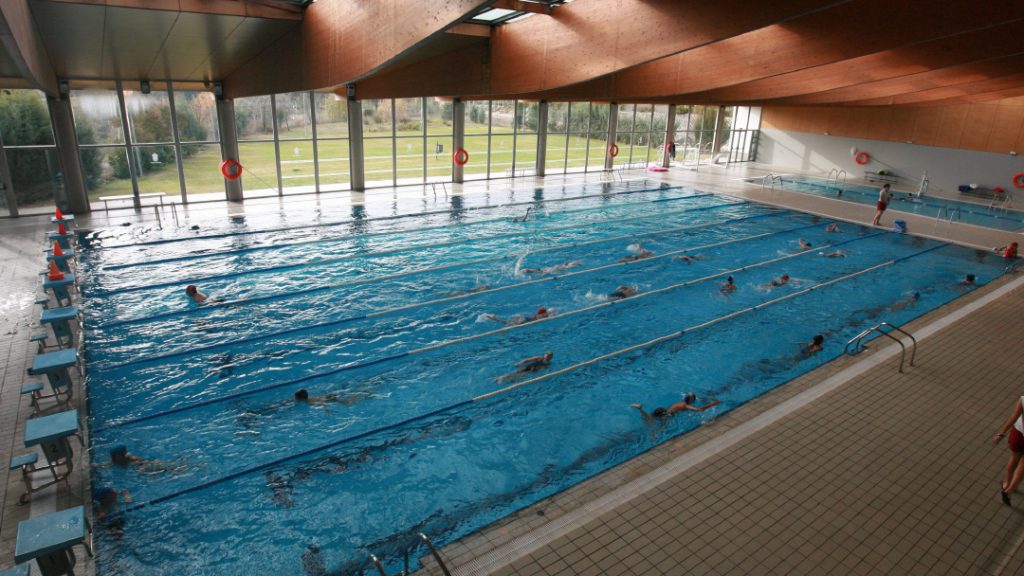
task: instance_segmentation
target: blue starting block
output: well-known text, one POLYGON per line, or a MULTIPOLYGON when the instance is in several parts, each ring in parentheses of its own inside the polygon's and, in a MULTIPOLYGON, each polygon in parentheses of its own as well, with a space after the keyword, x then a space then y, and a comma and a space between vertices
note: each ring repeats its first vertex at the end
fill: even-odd
POLYGON ((37 466, 33 463, 29 474, 42 471, 49 471, 53 479, 40 484, 33 485, 26 480, 27 493, 21 497, 26 501, 31 493, 68 479, 74 469, 74 454, 69 441, 70 437, 74 436, 78 438, 80 445, 84 445, 79 432, 78 411, 74 409, 29 420, 25 423, 24 442, 26 447, 40 446, 47 461, 47 465, 37 466))
POLYGON ((55 262, 59 270, 63 272, 71 272, 68 260, 74 258, 74 251, 70 250, 65 251, 60 256, 52 254, 52 250, 47 250, 46 260, 55 262))
POLYGON ((55 231, 47 233, 47 239, 49 243, 56 241, 64 251, 71 248, 71 241, 75 235, 69 232, 62 234, 55 231))
POLYGON ((2 572, 0 572, 0 576, 30 576, 30 564, 26 563, 25 564, 21 564, 2 572))
POLYGON ((62 350, 36 355, 33 362, 33 366, 28 370, 28 375, 45 375, 55 393, 59 391, 66 391, 69 400, 71 396, 72 384, 67 368, 76 365, 78 361, 77 349, 68 348, 62 350))
POLYGON ((68 291, 68 287, 74 285, 76 276, 72 273, 65 273, 64 278, 59 280, 51 280, 46 276, 43 281, 43 287, 44 291, 49 290, 61 305, 66 301, 69 305, 71 301, 70 295, 68 291))
POLYGON ((66 343, 69 347, 74 345, 74 336, 69 323, 70 320, 77 319, 78 310, 76 306, 70 306, 59 308, 50 308, 42 311, 40 318, 40 325, 50 324, 57 342, 58 347, 62 347, 66 343))
POLYGON ((72 547, 81 543, 90 557, 94 554, 89 543, 91 530, 86 518, 83 505, 70 508, 21 521, 18 526, 15 554, 15 562, 21 563, 35 560, 43 576, 58 576, 73 575, 76 562, 72 547))

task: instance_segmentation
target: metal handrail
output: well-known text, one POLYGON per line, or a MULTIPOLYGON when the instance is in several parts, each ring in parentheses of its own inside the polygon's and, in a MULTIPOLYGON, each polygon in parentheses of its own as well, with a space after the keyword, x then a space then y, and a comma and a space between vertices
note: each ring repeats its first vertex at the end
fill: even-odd
POLYGON ((838 187, 840 175, 842 178, 843 184, 845 185, 847 181, 848 174, 846 170, 842 168, 842 170, 837 171, 836 178, 836 184, 838 187))
POLYGON ((377 556, 371 553, 370 556, 371 561, 376 568, 380 576, 388 576, 380 561, 377 556))
POLYGON ((440 567, 444 576, 451 576, 451 575, 447 567, 443 561, 439 553, 425 533, 421 532, 419 534, 420 539, 426 544, 432 555, 440 567))
POLYGON ((859 352, 863 349, 863 339, 869 335, 876 332, 893 340, 899 344, 901 348, 901 356, 899 372, 903 373, 904 362, 906 351, 906 347, 901 339, 894 336, 890 333, 891 331, 895 331, 909 338, 912 343, 910 365, 913 368, 916 356, 917 341, 914 336, 900 327, 887 322, 882 322, 862 332, 849 341, 844 349, 844 354, 855 354, 859 352), (884 327, 890 328, 889 332, 885 331, 881 329, 884 327), (851 352, 851 345, 853 348, 851 352))

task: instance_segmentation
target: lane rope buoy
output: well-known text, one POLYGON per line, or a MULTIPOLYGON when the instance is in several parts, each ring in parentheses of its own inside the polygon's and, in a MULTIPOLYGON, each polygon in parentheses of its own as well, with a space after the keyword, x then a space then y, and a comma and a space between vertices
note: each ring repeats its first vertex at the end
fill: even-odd
POLYGON ((229 180, 235 180, 241 177, 243 171, 243 167, 236 159, 229 158, 224 160, 220 168, 222 175, 229 180))
POLYGON ((454 163, 459 166, 463 166, 467 164, 469 160, 469 154, 467 150, 460 148, 454 152, 453 159, 454 163))
POLYGON ((608 149, 608 153, 612 158, 616 157, 619 153, 619 149, 618 145, 614 143, 610 145, 608 149))
POLYGON ((855 158, 855 162, 859 165, 863 165, 867 164, 870 160, 870 155, 863 151, 856 154, 855 158))
POLYGON ((1013 177, 1012 181, 1015 187, 1020 188, 1024 188, 1024 172, 1018 172, 1013 177))

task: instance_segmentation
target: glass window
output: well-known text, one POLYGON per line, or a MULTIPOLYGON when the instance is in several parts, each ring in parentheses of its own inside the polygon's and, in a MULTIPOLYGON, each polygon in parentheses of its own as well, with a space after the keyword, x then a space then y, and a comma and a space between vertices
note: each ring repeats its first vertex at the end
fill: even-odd
POLYGON ((246 195, 254 194, 258 196, 272 194, 276 195, 278 191, 277 168, 274 146, 273 142, 239 142, 239 161, 244 167, 242 178, 243 185, 246 195))
POLYGON ((239 140, 273 140, 273 121, 270 96, 257 96, 259 97, 241 98, 234 100, 234 109, 236 125, 236 133, 239 140))
POLYGON ((509 100, 492 101, 491 123, 493 133, 512 133, 515 125, 515 101, 509 100))
MULTIPOLYGON (((206 145, 185 144, 181 146, 184 158, 183 167, 186 187, 190 201, 205 199, 223 199, 225 191, 224 179, 220 172, 221 154, 219 146, 215 144, 206 145)), ((243 177, 248 176, 249 166, 244 164, 243 177)))
MULTIPOLYGON (((400 182, 411 183, 409 181, 422 182, 424 178, 424 145, 422 136, 418 135, 410 137, 397 138, 395 142, 396 158, 396 177, 400 182)), ((446 153, 431 154, 431 159, 440 160, 446 157, 446 153)))
POLYGON ((516 107, 516 128, 517 132, 535 133, 537 131, 538 113, 538 104, 534 102, 526 102, 518 101, 516 107))
POLYGON ((566 167, 567 171, 578 171, 584 168, 586 163, 587 147, 587 138, 586 134, 572 134, 567 137, 568 147, 566 157, 566 167))
POLYGON ((163 145, 159 146, 132 146, 132 152, 134 156, 140 193, 163 193, 169 196, 178 196, 180 187, 175 156, 175 149, 173 145, 163 145))
POLYGON ((465 132, 467 136, 475 134, 487 134, 489 127, 489 109, 488 102, 473 101, 466 104, 465 132))
POLYGON ((633 119, 635 111, 635 106, 632 104, 620 104, 618 107, 618 116, 616 129, 617 133, 628 133, 633 131, 633 119))
MULTIPOLYGON (((18 210, 42 206, 52 206, 55 198, 62 198, 63 186, 59 159, 55 148, 37 149, 9 149, 5 151, 18 210)), ((0 200, 5 195, 0 194, 0 200)))
MULTIPOLYGON (((453 115, 454 105, 452 101, 433 98, 426 98, 427 114, 427 133, 430 135, 449 135, 453 134, 453 115)), ((466 104, 465 119, 467 129, 470 122, 470 104, 466 104)))
POLYGON ((392 99, 384 99, 382 100, 366 100, 362 101, 363 127, 364 138, 370 138, 383 136, 392 137, 392 99))
POLYGON ((364 169, 366 182, 378 185, 393 185, 393 140, 388 132, 388 138, 369 138, 364 140, 364 169))
MULTIPOLYGON (((319 171, 321 190, 339 190, 349 188, 351 181, 349 159, 349 140, 319 140, 317 144, 318 148, 319 171)), ((319 133, 319 115, 318 118, 318 135, 319 133)))
POLYGON ((560 102, 548 104, 548 110, 547 129, 548 133, 566 133, 568 129, 569 113, 569 107, 568 103, 560 102))
POLYGON ((165 89, 159 89, 155 86, 150 94, 128 90, 124 90, 125 109, 128 115, 128 122, 132 143, 149 143, 170 142, 174 140, 171 128, 170 108, 168 94, 165 89))
POLYGON ((296 92, 294 93, 279 94, 275 96, 275 102, 279 136, 281 140, 312 139, 312 133, 309 92, 296 92))
POLYGON ((465 143, 466 149, 469 154, 469 159, 464 168, 464 174, 467 179, 478 179, 487 178, 488 174, 487 168, 489 148, 488 147, 488 137, 484 135, 471 136, 467 135, 465 139, 465 143))
POLYGON ((497 176, 508 175, 508 171, 513 167, 513 146, 514 138, 512 134, 495 134, 491 135, 490 152, 491 175, 497 176))
POLYGON ((316 92, 314 96, 316 111, 315 117, 318 138, 348 137, 347 102, 344 97, 338 96, 332 93, 316 92))
POLYGON ((77 137, 79 144, 124 144, 123 128, 121 122, 119 101, 116 92, 111 90, 71 90, 71 101, 77 137))
POLYGON ((281 141, 280 146, 281 167, 280 169, 283 189, 284 193, 306 193, 315 191, 315 168, 312 141, 281 141))
POLYGON ((423 121, 422 98, 409 98, 407 99, 396 99, 394 104, 395 110, 396 130, 397 136, 417 136, 422 134, 423 128, 423 121))
POLYGON ((126 152, 124 146, 113 146, 111 147, 80 147, 81 168, 90 200, 95 202, 101 196, 132 195, 132 189, 126 152))
POLYGON ((516 142, 515 169, 518 171, 526 169, 530 172, 535 168, 537 144, 537 136, 534 134, 519 134, 516 142))
POLYGON ((566 135, 558 133, 548 133, 546 139, 545 162, 545 172, 552 174, 563 172, 565 167, 566 153, 566 135))
POLYGON ((4 146, 8 147, 26 145, 53 145, 54 141, 49 113, 44 94, 35 90, 5 90, 0 91, 0 133, 2 137, 4 146))
POLYGON ((219 141, 219 124, 217 118, 215 97, 211 92, 197 91, 182 91, 174 90, 175 108, 179 137, 180 142, 211 141, 215 142, 219 141))

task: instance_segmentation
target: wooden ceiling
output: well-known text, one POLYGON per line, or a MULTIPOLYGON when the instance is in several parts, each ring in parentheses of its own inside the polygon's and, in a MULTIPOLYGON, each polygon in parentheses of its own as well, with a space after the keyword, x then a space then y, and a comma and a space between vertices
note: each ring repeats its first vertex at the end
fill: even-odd
MULTIPOLYGON (((222 80, 230 97, 310 89, 332 89, 342 93, 346 84, 355 84, 357 97, 457 96, 470 99, 499 98, 816 106, 921 106, 1000 99, 1024 93, 1024 2, 1013 0, 927 2, 922 0, 717 0, 576 0, 545 13, 493 28, 458 24, 497 0, 321 0, 302 11, 273 0, 12 0, 28 3, 35 28, 53 73, 60 78, 222 80)), ((16 71, 19 54, 0 54, 0 74, 10 76, 16 71)))

